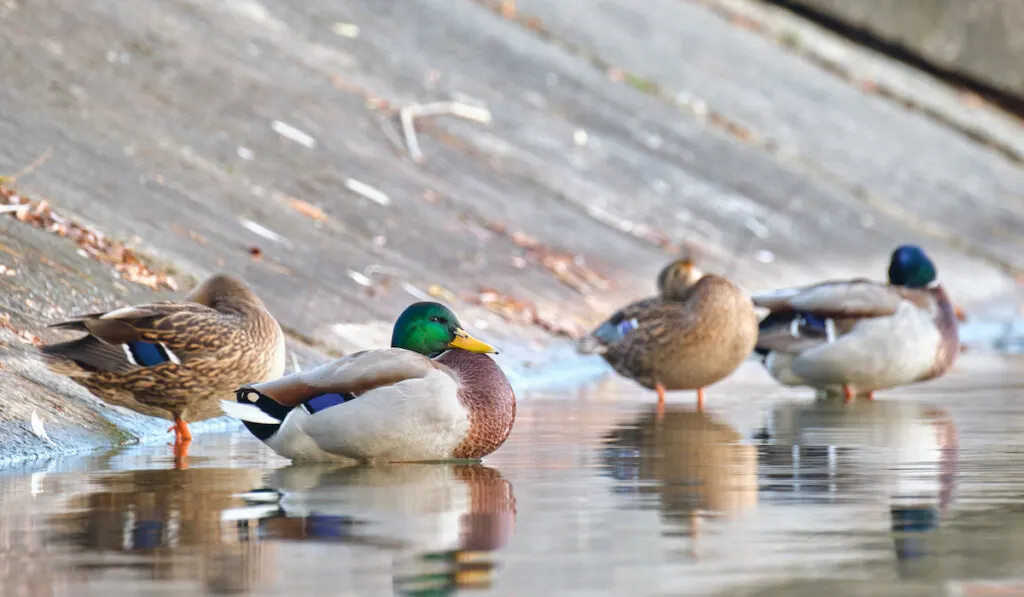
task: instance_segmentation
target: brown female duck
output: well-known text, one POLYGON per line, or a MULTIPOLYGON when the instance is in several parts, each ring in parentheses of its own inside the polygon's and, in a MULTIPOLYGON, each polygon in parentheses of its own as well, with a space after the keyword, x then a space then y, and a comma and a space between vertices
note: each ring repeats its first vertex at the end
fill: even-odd
POLYGON ((633 303, 616 312, 578 345, 580 352, 600 354, 618 373, 658 392, 659 405, 664 405, 666 390, 697 390, 698 408, 703 409, 703 388, 728 376, 747 358, 756 343, 758 324, 750 298, 738 287, 724 277, 700 274, 688 259, 670 263, 659 275, 659 296, 633 303))
POLYGON ((148 415, 173 419, 177 452, 183 456, 192 437, 186 420, 202 420, 221 414, 217 398, 232 394, 239 384, 255 380, 272 380, 283 374, 285 365, 284 337, 279 325, 247 285, 232 276, 214 274, 179 302, 161 302, 126 307, 103 313, 86 314, 51 326, 87 333, 84 337, 66 342, 42 346, 41 351, 48 365, 57 372, 68 375, 105 401, 148 415))

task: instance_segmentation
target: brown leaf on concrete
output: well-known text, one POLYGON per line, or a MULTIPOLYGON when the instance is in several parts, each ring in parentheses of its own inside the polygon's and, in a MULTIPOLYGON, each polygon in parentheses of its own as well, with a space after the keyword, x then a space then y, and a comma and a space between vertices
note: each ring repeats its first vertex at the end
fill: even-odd
POLYGON ((54 212, 45 200, 36 202, 18 194, 15 190, 0 183, 0 208, 13 207, 18 209, 5 211, 20 221, 72 240, 80 249, 80 253, 103 263, 110 264, 122 279, 143 285, 155 290, 166 289, 177 290, 178 286, 171 276, 164 272, 154 270, 141 260, 133 250, 97 231, 54 212))

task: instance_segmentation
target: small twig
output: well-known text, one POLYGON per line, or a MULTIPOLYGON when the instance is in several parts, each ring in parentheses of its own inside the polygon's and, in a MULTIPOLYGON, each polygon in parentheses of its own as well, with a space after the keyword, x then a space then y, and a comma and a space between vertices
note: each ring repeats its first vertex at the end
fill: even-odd
POLYGON ((345 186, 351 191, 363 197, 386 207, 391 205, 391 199, 383 192, 365 183, 348 177, 345 181, 345 186))
POLYGON ((415 119, 419 117, 449 114, 482 123, 489 123, 491 119, 491 112, 485 108, 455 101, 447 101, 427 104, 414 104, 404 107, 400 111, 400 118, 409 155, 412 160, 417 163, 422 163, 424 159, 415 130, 415 119))
POLYGON ((21 178, 30 174, 39 167, 46 163, 52 157, 53 149, 51 145, 31 163, 15 174, 10 176, 0 176, 0 182, 11 184, 15 183, 21 178))
POLYGON ((10 205, 0 205, 0 214, 13 213, 23 212, 27 212, 30 207, 30 204, 14 204, 10 205))

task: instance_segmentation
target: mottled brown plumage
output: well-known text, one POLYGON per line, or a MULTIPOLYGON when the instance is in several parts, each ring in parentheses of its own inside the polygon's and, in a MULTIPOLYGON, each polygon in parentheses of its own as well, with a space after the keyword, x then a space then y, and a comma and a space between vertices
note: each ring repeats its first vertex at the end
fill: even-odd
POLYGON ((218 399, 228 397, 242 383, 255 380, 268 380, 280 376, 284 369, 284 336, 277 322, 266 310, 262 302, 242 281, 227 275, 216 275, 206 280, 180 302, 159 302, 80 316, 52 326, 87 333, 77 340, 40 347, 45 360, 54 370, 66 374, 104 400, 150 416, 197 421, 220 415, 218 399), (164 361, 147 367, 126 346, 141 342, 164 361))
POLYGON ((579 344, 580 351, 598 353, 620 374, 650 389, 680 390, 695 389, 699 391, 731 374, 750 353, 757 339, 757 321, 750 298, 740 289, 725 278, 715 275, 705 275, 674 300, 649 299, 628 305, 616 313, 579 344))

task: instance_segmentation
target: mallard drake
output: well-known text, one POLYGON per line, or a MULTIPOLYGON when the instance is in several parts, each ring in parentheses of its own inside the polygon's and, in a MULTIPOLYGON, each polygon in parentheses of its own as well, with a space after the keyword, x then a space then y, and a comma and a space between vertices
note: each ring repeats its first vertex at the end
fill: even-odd
POLYGON ((844 281, 832 281, 804 287, 778 290, 752 295, 755 305, 769 309, 769 314, 761 323, 756 351, 773 377, 784 385, 812 387, 830 394, 842 392, 848 402, 861 393, 872 399, 874 391, 932 379, 941 376, 952 367, 960 350, 956 310, 943 286, 938 281, 934 264, 920 247, 904 244, 892 252, 888 273, 889 284, 880 283, 861 278, 844 281))
POLYGON ((404 461, 480 459, 500 447, 511 431, 516 413, 515 393, 500 367, 484 353, 496 353, 494 348, 468 335, 450 309, 432 301, 410 305, 394 324, 391 348, 358 352, 307 371, 295 373, 273 381, 246 385, 236 391, 237 402, 223 401, 224 412, 242 420, 249 430, 278 454, 296 461, 323 461, 352 459, 362 461, 404 461))
POLYGON ((40 350, 49 366, 56 371, 67 375, 105 401, 151 416, 174 419, 176 454, 183 457, 191 440, 191 434, 186 420, 197 421, 220 415, 218 397, 230 396, 239 385, 254 380, 270 380, 282 376, 285 366, 284 335, 278 323, 248 286, 237 278, 220 274, 208 278, 179 302, 160 302, 126 307, 107 312, 81 315, 50 327, 86 332, 86 336, 72 341, 42 346, 40 350))
POLYGON ((664 406, 665 390, 697 390, 698 409, 703 409, 703 388, 728 376, 747 358, 756 343, 758 322, 750 299, 741 289, 724 277, 710 274, 702 275, 687 258, 670 263, 659 275, 659 296, 635 302, 619 310, 577 344, 580 353, 600 354, 615 371, 658 393, 658 406, 664 406))

